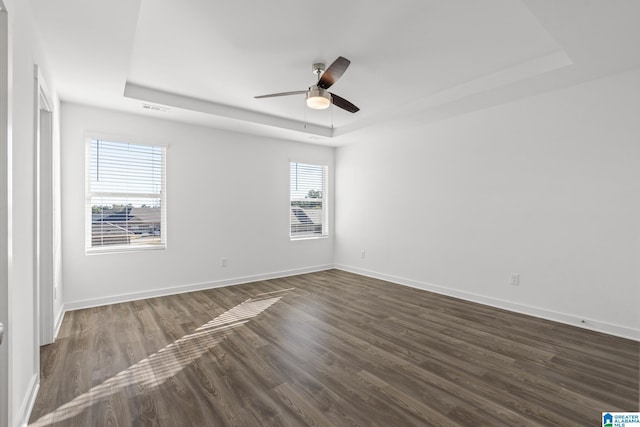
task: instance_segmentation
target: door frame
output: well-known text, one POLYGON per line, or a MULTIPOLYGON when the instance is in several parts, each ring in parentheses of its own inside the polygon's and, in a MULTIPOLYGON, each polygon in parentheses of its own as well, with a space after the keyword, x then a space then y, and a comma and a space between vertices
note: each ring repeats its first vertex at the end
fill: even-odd
POLYGON ((0 257, 0 320, 3 324, 5 331, 3 343, 0 347, 0 427, 8 427, 12 419, 12 405, 10 357, 11 335, 10 321, 11 317, 9 300, 10 294, 9 288, 11 264, 12 232, 11 202, 12 174, 12 138, 10 125, 11 121, 11 113, 9 109, 11 102, 11 66, 9 16, 4 0, 0 0, 0 172, 0 225, 0 257))
POLYGON ((39 67, 34 65, 34 89, 35 95, 34 104, 35 166, 34 164, 35 175, 34 179, 35 185, 34 218, 35 226, 34 239, 35 257, 34 264, 36 269, 35 280, 34 325, 38 325, 38 332, 36 338, 36 349, 40 346, 53 343, 54 339, 54 301, 55 297, 54 264, 54 206, 53 145, 53 105, 48 95, 48 89, 39 67))

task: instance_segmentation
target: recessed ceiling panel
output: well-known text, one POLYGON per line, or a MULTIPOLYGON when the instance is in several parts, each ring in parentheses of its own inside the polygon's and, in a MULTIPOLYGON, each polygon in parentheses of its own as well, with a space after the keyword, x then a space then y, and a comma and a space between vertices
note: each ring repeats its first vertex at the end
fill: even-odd
POLYGON ((186 0, 179 3, 167 0, 146 0, 142 3, 128 79, 132 83, 236 107, 259 111, 266 114, 304 120, 321 125, 339 127, 439 92, 560 49, 522 3, 509 0, 415 2, 411 1, 380 2, 327 0, 321 3, 295 0, 216 2, 205 0, 186 0), (313 111, 304 109, 304 95, 255 100, 254 95, 305 89, 315 82, 311 63, 319 61, 330 63, 339 55, 349 58, 353 64, 331 90, 357 105, 362 109, 354 115, 338 109, 332 111, 313 111))

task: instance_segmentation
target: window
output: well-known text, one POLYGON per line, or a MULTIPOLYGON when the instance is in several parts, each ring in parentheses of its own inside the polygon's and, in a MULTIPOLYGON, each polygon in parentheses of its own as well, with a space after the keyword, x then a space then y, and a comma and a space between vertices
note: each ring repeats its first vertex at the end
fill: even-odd
POLYGON ((328 211, 327 200, 328 166, 320 165, 290 162, 290 235, 291 239, 328 236, 328 211))
POLYGON ((87 218, 87 251, 91 252, 151 249, 162 249, 166 247, 166 208, 165 173, 166 147, 126 143, 90 138, 87 143, 87 196, 86 200, 87 218))

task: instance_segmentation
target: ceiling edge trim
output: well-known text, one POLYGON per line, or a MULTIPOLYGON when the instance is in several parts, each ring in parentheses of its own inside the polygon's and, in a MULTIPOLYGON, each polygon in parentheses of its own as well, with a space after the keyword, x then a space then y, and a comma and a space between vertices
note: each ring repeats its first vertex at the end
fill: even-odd
POLYGON ((279 128, 296 131, 304 134, 315 135, 330 138, 334 137, 334 129, 326 127, 275 116, 200 99, 168 92, 143 86, 126 81, 123 96, 129 98, 202 113, 279 128))
POLYGON ((575 64, 563 50, 559 50, 494 72, 428 96, 422 97, 412 102, 407 103, 394 109, 394 114, 373 117, 348 125, 336 129, 335 136, 343 135, 374 123, 400 118, 408 114, 414 114, 421 111, 425 111, 448 105, 483 93, 487 93, 508 85, 524 81, 546 73, 564 68, 575 64))

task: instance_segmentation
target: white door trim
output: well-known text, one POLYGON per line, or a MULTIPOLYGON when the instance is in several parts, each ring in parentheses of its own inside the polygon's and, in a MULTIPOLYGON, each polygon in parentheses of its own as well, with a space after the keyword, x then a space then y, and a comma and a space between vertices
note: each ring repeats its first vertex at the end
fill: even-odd
POLYGON ((4 1, 0 0, 0 172, 0 242, 3 242, 0 246, 0 320, 4 325, 5 332, 3 343, 0 347, 0 427, 7 427, 12 421, 12 395, 11 391, 12 373, 10 368, 11 326, 10 321, 11 317, 9 300, 10 296, 9 284, 11 264, 12 232, 11 202, 12 174, 12 139, 10 126, 11 118, 9 108, 11 104, 11 64, 11 49, 9 25, 9 15, 4 1))
MULTIPOLYGON (((34 244, 35 252, 34 264, 36 268, 35 281, 36 294, 34 312, 34 324, 40 326, 36 339, 36 348, 53 342, 55 325, 53 304, 54 300, 54 242, 53 238, 54 226, 54 219, 53 190, 54 186, 53 171, 53 105, 49 98, 47 86, 39 67, 34 65, 35 91, 34 131, 35 139, 35 208, 34 216, 35 222, 34 244)), ((39 365, 35 368, 39 373, 39 365)))

